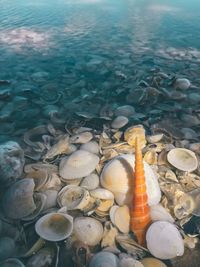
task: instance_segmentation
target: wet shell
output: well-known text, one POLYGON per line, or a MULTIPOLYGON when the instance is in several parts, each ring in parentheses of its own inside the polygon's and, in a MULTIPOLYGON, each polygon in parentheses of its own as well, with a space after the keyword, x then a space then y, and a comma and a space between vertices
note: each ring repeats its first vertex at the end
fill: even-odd
POLYGON ((70 139, 70 143, 80 144, 84 144, 89 142, 93 137, 92 133, 90 132, 83 132, 78 134, 77 134, 71 137, 70 139))
MULTIPOLYGON (((133 183, 133 171, 135 158, 134 155, 120 155, 122 156, 116 157, 104 166, 100 179, 101 185, 105 188, 109 190, 114 194, 117 204, 122 205, 131 203, 133 183)), ((144 168, 147 186, 148 202, 149 205, 154 205, 160 202, 161 194, 157 179, 152 169, 148 164, 144 162, 144 168)))
POLYGON ((120 232, 128 234, 127 233, 129 232, 130 228, 130 211, 128 207, 129 206, 123 205, 125 206, 119 207, 117 208, 114 214, 114 223, 119 230, 120 230, 120 232))
POLYGON ((177 148, 170 150, 170 151, 167 155, 167 159, 169 163, 178 169, 184 171, 190 172, 194 171, 197 167, 198 165, 198 161, 196 157, 195 153, 187 149, 181 148, 177 148))
POLYGON ((96 254, 95 254, 92 258, 89 264, 89 267, 118 267, 119 263, 119 259, 113 253, 107 252, 100 252, 96 254))
POLYGON ((84 177, 88 175, 94 171, 99 162, 99 158, 98 156, 87 151, 81 150, 79 150, 74 152, 68 157, 67 158, 63 158, 60 164, 59 169, 59 173, 63 178, 67 180, 68 179, 80 178, 84 177))
POLYGON ((33 197, 33 192, 35 184, 33 179, 22 179, 13 184, 10 188, 6 191, 2 201, 4 211, 6 216, 13 219, 20 219, 31 214, 36 208, 33 197))
POLYGON ((1 262, 1 267, 25 267, 25 266, 22 262, 15 258, 10 258, 8 259, 4 260, 6 261, 1 262))
POLYGON ((63 187, 61 191, 58 193, 58 197, 57 200, 60 207, 62 207, 66 206, 67 208, 67 210, 82 209, 83 209, 89 205, 91 197, 90 196, 89 192, 84 188, 74 185, 69 185, 64 187, 63 187))
POLYGON ((111 126, 111 127, 115 129, 119 129, 125 126, 128 122, 129 121, 127 117, 123 116, 119 116, 117 117, 112 121, 111 126))
POLYGON ((97 174, 93 173, 89 175, 84 178, 83 179, 81 182, 80 186, 86 188, 88 190, 92 190, 98 187, 99 185, 99 176, 97 174))
POLYGON ((94 154, 98 154, 99 152, 99 147, 98 143, 94 141, 89 141, 91 142, 88 142, 84 144, 83 143, 80 147, 81 150, 84 150, 94 154))
POLYGON ((118 107, 115 111, 115 116, 123 116, 128 117, 132 116, 135 112, 135 110, 133 106, 127 105, 122 106, 118 107))
POLYGON ((167 265, 166 265, 161 261, 157 259, 153 258, 145 258, 141 260, 141 264, 142 263, 144 267, 167 267, 167 265))
POLYGON ((182 256, 184 252, 184 243, 182 238, 179 232, 176 227, 172 224, 168 222, 161 221, 157 221, 150 225, 150 226, 147 231, 146 238, 147 243, 147 247, 152 255, 157 258, 162 259, 170 259, 174 258, 178 256, 182 256))
POLYGON ((103 227, 101 223, 95 219, 88 217, 79 217, 75 219, 74 224, 74 233, 77 239, 82 242, 90 246, 94 246, 98 244, 101 240, 103 236, 103 227))
POLYGON ((46 215, 45 215, 38 220, 35 225, 35 229, 37 234, 42 238, 49 241, 54 241, 54 242, 63 240, 70 236, 73 230, 73 217, 67 214, 61 213, 50 213, 46 215))
POLYGON ((174 219, 173 218, 161 204, 156 204, 158 205, 152 205, 150 208, 151 220, 154 221, 167 221, 171 223, 174 223, 174 219))
POLYGON ((126 140, 128 144, 132 146, 135 146, 135 138, 138 137, 142 148, 144 148, 146 144, 145 130, 143 126, 141 125, 136 125, 138 126, 134 126, 129 128, 125 131, 124 136, 125 142, 126 140))

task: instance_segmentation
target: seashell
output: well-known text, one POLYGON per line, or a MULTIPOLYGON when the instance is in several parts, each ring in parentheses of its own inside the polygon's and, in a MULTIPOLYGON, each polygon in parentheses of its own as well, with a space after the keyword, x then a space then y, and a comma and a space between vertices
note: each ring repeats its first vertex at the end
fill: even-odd
POLYGON ((65 180, 70 179, 82 178, 88 175, 94 171, 99 162, 99 158, 98 156, 87 151, 82 150, 78 150, 78 151, 73 152, 70 156, 61 160, 59 168, 59 173, 65 180))
POLYGON ((84 144, 83 143, 80 147, 80 150, 84 150, 94 154, 98 154, 99 152, 99 147, 98 143, 94 141, 89 141, 91 142, 88 142, 84 144))
POLYGON ((119 129, 125 126, 128 122, 129 121, 127 117, 123 116, 119 116, 117 117, 112 121, 111 126, 111 127, 115 129, 119 129))
POLYGON ((135 112, 135 110, 133 106, 129 105, 123 105, 125 106, 121 106, 116 109, 114 113, 115 113, 115 116, 124 116, 128 118, 128 117, 132 116, 135 112))
POLYGON ((145 131, 145 130, 142 125, 138 125, 131 127, 126 130, 124 134, 124 138, 126 142, 127 141, 128 144, 134 147, 135 145, 135 138, 138 137, 140 141, 142 149, 143 148, 144 148, 146 144, 145 131))
POLYGON ((200 154, 200 143, 193 143, 189 145, 189 149, 194 152, 200 154))
POLYGON ((173 218, 161 204, 156 204, 158 205, 152 205, 150 208, 150 213, 152 222, 153 221, 167 221, 171 223, 174 223, 174 219, 173 218))
POLYGON ((41 142, 36 142, 31 140, 35 140, 37 135, 37 140, 39 135, 40 136, 41 136, 45 134, 48 134, 48 130, 46 126, 42 125, 41 125, 39 126, 38 126, 34 128, 27 131, 24 135, 24 142, 29 146, 34 148, 35 149, 39 149, 37 148, 41 149, 40 144, 41 146, 41 142))
POLYGON ((142 263, 144 267, 166 267, 168 266, 161 261, 157 259, 148 257, 149 258, 145 258, 141 260, 141 264, 142 263))
POLYGON ((97 188, 95 189, 90 191, 90 195, 94 198, 101 199, 100 204, 97 209, 99 211, 105 212, 108 211, 113 204, 114 202, 114 197, 113 193, 108 190, 107 190, 103 188, 97 188))
POLYGON ((26 264, 26 267, 39 267, 50 266, 52 264, 55 254, 55 250, 51 247, 45 247, 40 250, 35 254, 29 258, 26 264))
MULTIPOLYGON (((122 205, 126 204, 130 206, 132 196, 133 182, 133 169, 134 165, 135 157, 134 155, 121 155, 116 157, 104 166, 100 179, 101 185, 105 188, 109 190, 114 194, 117 204, 122 205)), ((161 194, 157 179, 152 169, 148 164, 144 162, 144 168, 147 186, 148 205, 154 205, 160 202, 161 194)))
POLYGON ((88 131, 89 132, 82 132, 71 137, 70 138, 70 143, 80 144, 84 144, 89 142, 93 138, 93 134, 92 133, 88 131))
POLYGON ((183 171, 191 172, 195 170, 198 166, 198 161, 195 155, 195 153, 187 149, 181 148, 177 148, 170 150, 171 151, 167 154, 167 158, 168 162, 176 168, 183 171))
POLYGON ((84 188, 74 185, 69 185, 62 188, 62 190, 58 193, 58 197, 57 200, 60 207, 62 207, 66 206, 67 208, 67 210, 71 210, 78 209, 82 210, 88 206, 91 200, 91 198, 89 192, 84 188))
POLYGON ((138 243, 142 245, 146 244, 145 243, 145 236, 147 228, 149 225, 151 221, 150 214, 150 209, 148 205, 148 200, 146 184, 143 161, 142 157, 142 153, 139 140, 136 136, 135 147, 135 171, 134 175, 135 177, 133 187, 133 194, 132 205, 130 215, 131 222, 130 227, 131 225, 131 231, 136 235, 138 243))
POLYGON ((35 187, 34 189, 37 191, 41 189, 46 183, 48 179, 49 175, 48 171, 46 170, 48 169, 44 169, 40 168, 39 169, 35 168, 35 169, 29 171, 25 171, 26 175, 25 176, 26 178, 30 178, 34 179, 35 187))
POLYGON ((24 153, 22 149, 17 142, 10 141, 0 145, 0 178, 1 186, 6 186, 11 184, 11 183, 16 181, 22 174, 25 161, 24 158, 24 153))
POLYGON ((144 266, 140 261, 136 260, 130 256, 129 256, 126 254, 124 254, 128 256, 126 256, 120 257, 120 260, 119 267, 144 267, 144 266))
POLYGON ((144 154, 144 159, 148 164, 152 165, 156 165, 157 163, 158 157, 158 153, 157 155, 156 151, 152 150, 148 151, 144 154))
POLYGON ((115 224, 115 214, 116 210, 120 207, 117 205, 113 205, 110 210, 109 213, 110 219, 113 224, 114 226, 115 224))
POLYGON ((192 213, 195 207, 195 203, 193 199, 189 194, 185 194, 184 192, 180 191, 181 192, 177 191, 176 190, 174 204, 174 209, 173 207, 174 214, 178 219, 182 219, 186 217, 192 213))
POLYGON ((27 179, 23 179, 16 182, 6 191, 2 201, 3 209, 6 216, 13 219, 20 219, 29 215, 36 209, 36 206, 34 202, 33 196, 33 192, 35 184, 33 179, 29 179, 25 178, 27 179))
POLYGON ((95 219, 88 217, 77 217, 74 221, 74 233, 76 238, 80 241, 90 246, 94 246, 98 244, 101 240, 103 236, 103 227, 101 223, 95 219))
POLYGON ((10 258, 8 259, 4 260, 6 261, 1 262, 1 267, 25 267, 25 265, 19 260, 15 258, 10 258))
POLYGON ((102 248, 105 247, 111 247, 115 245, 115 238, 118 232, 118 231, 114 226, 113 228, 112 223, 107 221, 106 223, 105 221, 104 230, 103 237, 101 242, 101 246, 102 248))
POLYGON ((50 189, 45 191, 42 193, 46 196, 46 200, 44 205, 43 210, 46 210, 51 208, 56 207, 57 203, 57 198, 58 194, 57 190, 54 190, 50 189))
POLYGON ((15 242, 12 238, 6 237, 1 237, 0 240, 0 261, 2 261, 8 258, 13 256, 15 252, 16 248, 15 250, 15 242))
POLYGON ((192 198, 192 202, 194 205, 192 212, 192 214, 196 216, 200 216, 200 189, 198 188, 195 189, 187 193, 189 197, 190 196, 192 198))
POLYGON ((80 184, 81 187, 83 187, 88 190, 92 190, 98 187, 99 185, 99 176, 97 174, 93 173, 89 175, 84 178, 83 179, 80 184))
POLYGON ((127 233, 129 232, 130 228, 130 211, 128 207, 129 206, 123 205, 125 206, 119 207, 115 210, 113 217, 114 215, 114 224, 120 231, 120 232, 128 234, 127 233))
POLYGON ((70 236, 73 230, 73 217, 67 214, 61 213, 50 213, 45 215, 38 220, 35 225, 35 230, 38 235, 42 238, 49 241, 53 241, 54 242, 63 240, 70 236))
POLYGON ((146 235, 147 247, 152 255, 157 258, 162 259, 170 259, 174 258, 178 256, 182 256, 184 252, 184 243, 182 238, 179 232, 176 227, 172 224, 168 222, 162 221, 157 221, 150 225, 150 226, 147 231, 146 235))
POLYGON ((100 253, 96 253, 92 258, 89 264, 89 267, 118 267, 119 263, 119 259, 113 253, 107 252, 98 252, 100 253))
POLYGON ((173 83, 174 88, 183 90, 187 90, 191 85, 191 83, 188 79, 184 78, 177 78, 174 83, 174 85, 173 83))
POLYGON ((152 143, 153 144, 161 141, 164 136, 164 134, 162 133, 160 134, 150 135, 148 136, 147 134, 146 139, 148 143, 152 143))

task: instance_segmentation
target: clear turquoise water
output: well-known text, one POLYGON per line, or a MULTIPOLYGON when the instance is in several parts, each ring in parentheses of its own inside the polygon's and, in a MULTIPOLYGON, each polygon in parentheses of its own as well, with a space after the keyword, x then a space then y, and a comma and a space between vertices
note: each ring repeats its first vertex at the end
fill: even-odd
POLYGON ((199 74, 200 52, 200 1, 172 0, 79 0, 15 0, 0 0, 0 80, 10 80, 10 85, 0 87, 0 90, 9 90, 10 96, 5 99, 0 99, 1 113, 5 113, 5 108, 10 115, 1 118, 2 128, 1 135, 14 134, 13 129, 17 130, 29 128, 35 125, 45 123, 48 118, 48 105, 53 103, 66 120, 75 111, 88 111, 97 113, 103 102, 125 104, 125 96, 129 89, 137 87, 138 81, 147 78, 152 68, 159 68, 166 73, 170 73, 189 78, 198 87, 200 83, 199 74), (127 79, 121 79, 115 72, 124 74, 127 79))

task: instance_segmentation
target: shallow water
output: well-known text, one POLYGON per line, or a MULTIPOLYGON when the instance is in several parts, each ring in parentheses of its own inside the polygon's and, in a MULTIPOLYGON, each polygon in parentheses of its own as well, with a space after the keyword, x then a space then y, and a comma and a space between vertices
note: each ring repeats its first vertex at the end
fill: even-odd
MULTIPOLYGON (((46 123, 49 119, 51 111, 55 110, 56 116, 67 121, 75 112, 82 111, 98 114, 103 105, 107 103, 114 106, 127 104, 127 97, 129 90, 137 88, 139 80, 148 80, 153 68, 160 68, 163 72, 182 77, 189 78, 197 88, 200 84, 199 74, 200 52, 200 12, 200 2, 196 0, 189 1, 181 0, 172 1, 140 0, 37 0, 33 1, 29 0, 0 0, 0 50, 1 54, 0 63, 0 80, 9 80, 11 84, 1 84, 0 88, 1 92, 0 101, 1 141, 21 134, 29 128, 46 123), (4 89, 6 93, 2 93, 4 89)), ((142 111, 147 115, 156 107, 157 101, 152 107, 151 98, 149 103, 145 103, 145 107, 132 102, 138 112, 142 111)), ((183 103, 181 107, 193 107, 193 103, 183 103)), ((169 100, 169 105, 174 105, 169 100)))

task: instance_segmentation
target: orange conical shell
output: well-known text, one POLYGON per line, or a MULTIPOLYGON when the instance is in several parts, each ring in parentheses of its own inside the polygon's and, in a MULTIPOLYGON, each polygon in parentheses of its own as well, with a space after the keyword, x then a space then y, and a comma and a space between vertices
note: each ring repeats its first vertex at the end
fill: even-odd
POLYGON ((133 196, 131 214, 131 230, 136 236, 139 244, 144 245, 145 245, 145 239, 146 231, 151 221, 150 215, 150 211, 147 200, 148 201, 146 185, 143 162, 142 153, 140 146, 140 143, 138 138, 136 138, 135 145, 135 168, 134 181, 133 196))

